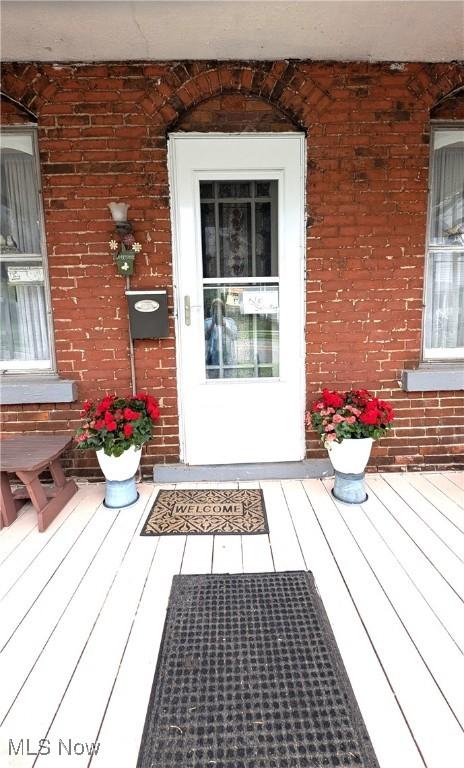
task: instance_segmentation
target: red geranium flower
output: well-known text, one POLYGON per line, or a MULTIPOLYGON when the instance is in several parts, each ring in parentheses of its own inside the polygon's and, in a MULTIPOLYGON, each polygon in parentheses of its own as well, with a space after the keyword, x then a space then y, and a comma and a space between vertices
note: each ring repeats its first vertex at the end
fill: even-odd
POLYGON ((77 445, 82 449, 90 447, 87 443, 91 442, 91 447, 97 450, 103 448, 110 455, 120 455, 121 451, 126 449, 128 445, 133 445, 138 448, 150 439, 155 420, 159 418, 159 411, 158 402, 153 396, 144 392, 140 392, 136 395, 121 396, 116 394, 107 394, 100 400, 95 401, 87 400, 83 403, 83 425, 77 430, 77 435, 86 434, 86 439, 79 438, 77 445))
POLYGON ((160 412, 158 407, 157 404, 151 404, 147 407, 147 411, 150 417, 154 420, 158 419, 160 415, 160 412))
POLYGON ((129 406, 124 409, 124 418, 129 421, 133 421, 137 420, 141 417, 141 413, 137 411, 132 410, 129 406))
POLYGON ((332 391, 324 389, 321 398, 312 403, 311 408, 306 414, 306 423, 314 429, 321 437, 323 443, 327 441, 329 435, 340 443, 345 439, 361 439, 365 437, 381 438, 391 426, 394 414, 390 404, 375 397, 366 389, 352 389, 346 392, 332 391))
POLYGON ((340 394, 340 393, 335 391, 331 392, 327 389, 323 389, 322 395, 325 405, 330 407, 337 408, 341 407, 345 404, 345 400, 340 394))
POLYGON ((106 411, 104 415, 104 420, 106 428, 109 431, 115 431, 117 427, 116 421, 114 419, 113 415, 108 411, 106 411))
POLYGON ((109 408, 113 405, 115 399, 115 395, 106 395, 102 400, 100 404, 97 406, 96 413, 97 415, 101 415, 109 408))
POLYGON ((363 423, 373 425, 377 423, 380 413, 376 407, 374 408, 366 408, 366 411, 360 415, 359 420, 363 423))
POLYGON ((348 393, 349 399, 352 403, 354 403, 360 407, 364 407, 371 401, 372 397, 372 393, 365 389, 361 389, 357 390, 352 390, 348 393))
POLYGON ((382 412, 382 422, 386 423, 390 423, 394 417, 394 413, 393 409, 390 404, 382 400, 378 400, 378 407, 382 412))
POLYGON ((363 398, 370 398, 372 397, 372 393, 366 389, 360 389, 358 390, 353 390, 353 393, 357 396, 363 398))

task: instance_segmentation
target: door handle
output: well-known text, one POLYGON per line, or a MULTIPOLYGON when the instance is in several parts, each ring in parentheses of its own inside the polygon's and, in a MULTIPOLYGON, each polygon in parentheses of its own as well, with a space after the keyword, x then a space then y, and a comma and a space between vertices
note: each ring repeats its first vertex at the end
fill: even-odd
POLYGON ((185 324, 188 326, 192 325, 191 324, 191 309, 190 296, 185 294, 184 299, 184 316, 185 324))

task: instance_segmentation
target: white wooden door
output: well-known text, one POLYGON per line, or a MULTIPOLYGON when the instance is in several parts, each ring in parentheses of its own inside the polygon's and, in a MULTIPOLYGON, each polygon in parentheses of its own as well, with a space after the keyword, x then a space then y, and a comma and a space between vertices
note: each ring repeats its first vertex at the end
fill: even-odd
POLYGON ((182 460, 188 464, 216 464, 302 460, 304 452, 304 240, 305 137, 300 133, 278 134, 171 134, 169 138, 169 162, 173 225, 175 295, 177 310, 177 346, 182 460))

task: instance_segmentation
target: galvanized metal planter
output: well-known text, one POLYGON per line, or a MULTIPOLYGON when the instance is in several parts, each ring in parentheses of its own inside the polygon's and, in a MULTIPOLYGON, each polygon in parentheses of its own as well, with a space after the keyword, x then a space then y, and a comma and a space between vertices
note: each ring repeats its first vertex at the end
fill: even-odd
POLYGON ((373 442, 373 438, 363 438, 359 439, 345 439, 340 443, 334 441, 325 443, 335 474, 335 482, 332 492, 335 498, 345 503, 356 504, 366 501, 368 497, 364 485, 365 468, 368 462, 373 442))
POLYGON ((141 450, 131 446, 120 457, 108 456, 105 454, 103 449, 96 451, 97 458, 101 469, 106 479, 106 488, 104 506, 111 508, 123 508, 131 505, 136 502, 139 496, 136 487, 135 476, 140 462, 141 454, 141 450))

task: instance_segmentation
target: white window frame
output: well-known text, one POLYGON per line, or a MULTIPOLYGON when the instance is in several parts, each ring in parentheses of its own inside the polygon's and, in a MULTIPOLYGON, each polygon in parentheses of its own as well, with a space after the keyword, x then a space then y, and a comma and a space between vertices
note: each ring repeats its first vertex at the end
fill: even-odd
POLYGON ((40 246, 40 253, 1 254, 0 258, 2 262, 35 262, 42 267, 44 278, 44 292, 46 307, 49 349, 49 358, 45 363, 43 360, 33 361, 20 360, 16 361, 10 360, 0 360, 0 374, 5 376, 12 375, 44 375, 56 374, 56 361, 54 339, 50 284, 45 233, 45 223, 43 205, 37 129, 32 126, 14 126, 1 128, 2 135, 25 135, 31 137, 36 175, 39 218, 40 246))
POLYGON ((459 247, 455 245, 435 245, 430 243, 432 228, 432 205, 434 170, 434 137, 437 132, 449 130, 464 130, 464 121, 435 121, 431 123, 429 173, 428 196, 427 231, 425 247, 425 262, 423 304, 422 341, 422 359, 424 363, 442 362, 447 363, 460 362, 464 361, 464 347, 444 348, 437 348, 427 347, 426 342, 429 335, 431 320, 431 310, 428 310, 429 291, 431 287, 433 262, 432 255, 438 252, 449 252, 464 251, 464 245, 459 247))

